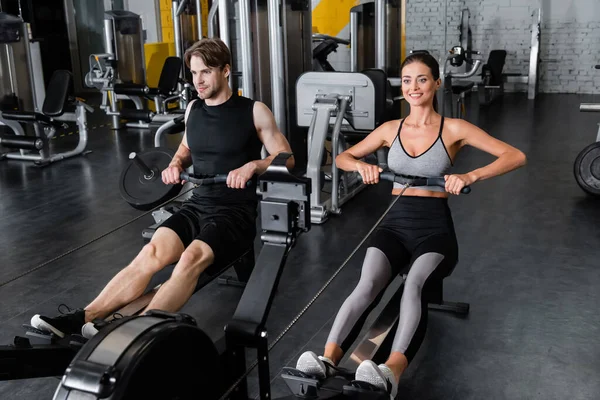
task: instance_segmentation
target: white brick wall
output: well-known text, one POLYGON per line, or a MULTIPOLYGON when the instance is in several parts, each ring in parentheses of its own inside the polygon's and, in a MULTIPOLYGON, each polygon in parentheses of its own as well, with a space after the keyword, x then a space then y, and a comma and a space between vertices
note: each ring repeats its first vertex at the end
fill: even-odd
MULTIPOLYGON (((467 6, 471 12, 470 25, 473 36, 473 48, 482 52, 482 58, 486 61, 490 50, 497 49, 504 49, 508 52, 504 72, 528 73, 531 38, 532 13, 539 7, 540 0, 448 0, 446 19, 444 12, 445 0, 407 0, 407 49, 427 49, 437 57, 442 57, 449 48, 458 43, 459 38, 460 10, 467 6), (444 37, 444 24, 447 24, 447 35, 444 37)), ((541 61, 538 71, 540 77, 539 88, 540 92, 586 93, 600 93, 600 71, 593 69, 593 65, 600 64, 600 2, 596 0, 550 0, 544 2, 540 55, 541 61)), ((522 87, 517 89, 526 90, 522 87)))

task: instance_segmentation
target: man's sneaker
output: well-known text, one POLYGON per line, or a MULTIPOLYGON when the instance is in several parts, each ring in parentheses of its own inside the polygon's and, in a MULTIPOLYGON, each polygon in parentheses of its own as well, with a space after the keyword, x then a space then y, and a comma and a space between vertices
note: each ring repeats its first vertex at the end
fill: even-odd
POLYGON ((387 365, 381 363, 378 367, 372 360, 365 360, 358 367, 355 374, 355 380, 367 382, 384 390, 390 394, 390 398, 393 399, 396 397, 398 384, 392 371, 387 365))
POLYGON ((313 351, 307 351, 300 356, 297 362, 296 369, 302 372, 320 379, 332 376, 336 374, 336 368, 333 363, 328 357, 318 356, 313 351))
POLYGON ((35 328, 46 332, 50 332, 55 334, 61 338, 71 334, 80 334, 82 327, 85 323, 85 310, 81 309, 72 309, 62 303, 58 308, 60 315, 56 317, 48 317, 37 314, 32 317, 30 325, 35 328))

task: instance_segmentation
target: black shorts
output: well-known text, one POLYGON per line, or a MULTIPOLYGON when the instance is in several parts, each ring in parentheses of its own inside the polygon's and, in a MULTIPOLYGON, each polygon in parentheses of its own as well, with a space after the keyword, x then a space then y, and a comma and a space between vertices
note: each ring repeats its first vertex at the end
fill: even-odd
POLYGON ((458 246, 452 218, 447 199, 442 198, 411 196, 400 197, 369 238, 368 247, 376 247, 386 255, 393 269, 394 274, 407 273, 414 261, 422 254, 433 252, 444 255, 444 260, 435 270, 431 277, 444 278, 450 274, 458 261, 458 246))
POLYGON ((190 200, 183 204, 182 208, 162 223, 161 227, 168 227, 177 234, 186 248, 195 240, 203 241, 211 247, 215 258, 213 263, 205 272, 211 275, 225 267, 240 257, 253 246, 256 233, 257 203, 253 202, 233 205, 202 205, 190 200))

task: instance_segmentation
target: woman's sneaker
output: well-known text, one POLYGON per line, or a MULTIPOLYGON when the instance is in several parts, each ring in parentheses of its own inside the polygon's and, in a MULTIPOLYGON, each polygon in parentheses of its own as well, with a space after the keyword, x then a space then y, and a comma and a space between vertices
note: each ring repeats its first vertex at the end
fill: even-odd
POLYGON ((384 364, 376 365, 372 360, 365 360, 358 367, 355 374, 355 380, 361 381, 369 383, 386 391, 390 394, 390 398, 393 399, 396 397, 398 384, 393 373, 389 367, 384 364))
POLYGON ((30 324, 35 328, 46 332, 50 332, 55 334, 61 338, 71 334, 80 334, 82 327, 85 323, 85 310, 81 309, 72 309, 62 303, 58 308, 60 315, 56 317, 49 317, 37 314, 32 317, 30 324))
POLYGON ((336 368, 333 363, 328 357, 318 356, 313 351, 307 351, 300 356, 297 362, 296 369, 304 373, 315 377, 321 379, 332 376, 336 374, 336 368))

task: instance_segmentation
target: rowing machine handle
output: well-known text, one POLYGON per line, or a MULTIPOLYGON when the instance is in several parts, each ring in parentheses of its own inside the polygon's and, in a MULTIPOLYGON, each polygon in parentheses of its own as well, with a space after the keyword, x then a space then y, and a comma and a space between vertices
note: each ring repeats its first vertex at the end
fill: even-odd
MULTIPOLYGON (((183 171, 180 175, 180 179, 183 181, 187 181, 197 185, 205 185, 203 186, 209 185, 226 183, 227 179, 227 175, 217 175, 213 177, 205 178, 197 178, 183 171)), ((252 181, 248 181, 245 187, 249 187, 252 183, 252 181)))
MULTIPOLYGON (((423 185, 412 185, 415 186, 437 186, 445 189, 445 179, 442 177, 437 177, 435 178, 427 178, 423 179, 423 185)), ((398 181, 398 183, 402 183, 401 178, 390 172, 385 172, 380 174, 380 179, 392 182, 398 181)), ((460 192, 464 194, 470 194, 471 190, 470 186, 465 186, 460 192)))

